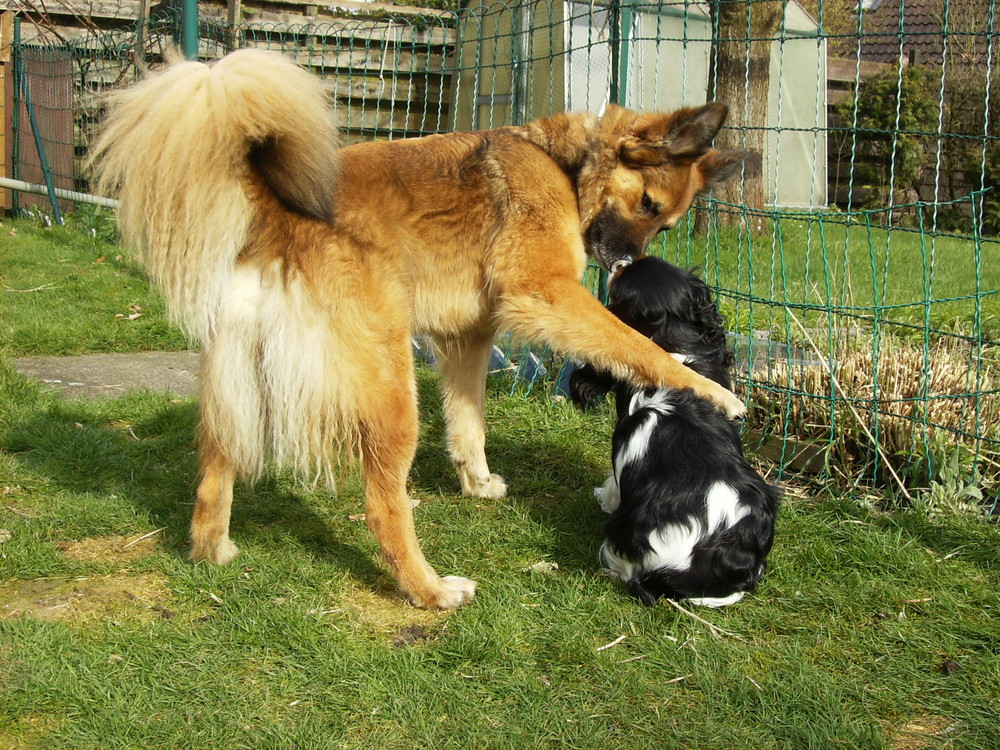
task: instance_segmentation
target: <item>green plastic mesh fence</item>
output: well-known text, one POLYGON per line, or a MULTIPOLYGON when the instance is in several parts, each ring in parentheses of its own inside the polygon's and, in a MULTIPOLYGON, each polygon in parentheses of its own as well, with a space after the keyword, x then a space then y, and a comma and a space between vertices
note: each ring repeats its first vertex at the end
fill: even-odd
MULTIPOLYGON (((738 359, 738 388, 751 407, 745 434, 784 471, 806 471, 854 483, 875 481, 903 494, 934 481, 958 495, 973 485, 995 494, 1000 476, 1000 197, 997 0, 866 0, 858 13, 850 3, 754 1, 748 2, 563 2, 473 3, 455 14, 385 14, 348 18, 315 16, 295 26, 249 21, 233 26, 202 16, 199 54, 208 60, 245 45, 281 50, 329 81, 335 94, 337 121, 349 141, 501 127, 566 109, 600 111, 610 100, 640 110, 670 109, 719 99, 730 105, 730 121, 718 140, 761 154, 734 190, 707 201, 649 250, 683 266, 697 266, 717 290, 738 359)), ((98 93, 134 81, 142 64, 158 64, 165 46, 179 38, 179 18, 163 14, 141 25, 50 46, 17 45, 14 52, 23 85, 16 90, 15 159, 19 179, 87 190, 80 163, 101 117, 98 93), (40 160, 36 134, 48 158, 40 160)), ((505 340, 493 359, 516 391, 545 386, 559 393, 571 363, 529 343, 505 340)), ((44 210, 44 198, 20 196, 21 205, 44 210)), ((589 268, 585 283, 598 292, 599 273, 589 268)))

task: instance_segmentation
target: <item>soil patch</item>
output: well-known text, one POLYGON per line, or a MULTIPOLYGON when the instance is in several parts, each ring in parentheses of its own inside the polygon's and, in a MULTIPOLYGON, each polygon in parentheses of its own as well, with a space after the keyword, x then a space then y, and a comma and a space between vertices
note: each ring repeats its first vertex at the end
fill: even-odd
POLYGON ((0 620, 18 617, 31 617, 48 621, 85 622, 110 618, 133 621, 160 617, 170 594, 164 577, 151 574, 129 575, 118 574, 98 577, 65 579, 39 579, 0 583, 0 620))
POLYGON ((149 536, 138 535, 131 537, 116 535, 72 541, 58 542, 56 546, 62 551, 65 556, 72 559, 90 562, 125 562, 151 554, 156 548, 158 544, 158 534, 149 536))

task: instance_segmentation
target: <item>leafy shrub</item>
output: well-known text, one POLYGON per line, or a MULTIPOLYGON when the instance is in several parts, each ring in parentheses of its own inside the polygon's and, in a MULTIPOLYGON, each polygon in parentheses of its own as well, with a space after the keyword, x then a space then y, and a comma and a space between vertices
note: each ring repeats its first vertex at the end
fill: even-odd
POLYGON ((837 114, 847 122, 857 122, 858 132, 855 155, 855 183, 869 190, 861 204, 863 208, 881 208, 887 205, 911 203, 919 199, 919 186, 928 167, 933 168, 933 161, 928 158, 934 140, 929 134, 936 131, 940 112, 936 84, 930 71, 910 65, 899 74, 894 72, 873 77, 861 82, 855 96, 837 105, 837 114))

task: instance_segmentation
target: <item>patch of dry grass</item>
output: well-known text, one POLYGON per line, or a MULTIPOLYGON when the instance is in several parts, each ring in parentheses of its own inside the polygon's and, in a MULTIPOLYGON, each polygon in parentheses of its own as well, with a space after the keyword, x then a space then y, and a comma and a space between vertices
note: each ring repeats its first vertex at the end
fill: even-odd
POLYGON ((831 354, 821 353, 823 364, 801 366, 777 359, 764 374, 755 375, 751 390, 751 422, 778 434, 787 419, 788 433, 799 440, 827 442, 827 468, 852 482, 865 475, 890 483, 906 478, 909 483, 925 483, 937 479, 944 462, 957 450, 971 476, 971 457, 978 454, 979 481, 989 487, 1000 481, 1000 376, 990 364, 978 360, 969 346, 942 339, 926 348, 912 342, 883 336, 876 347, 871 339, 855 334, 838 336, 831 354), (800 395, 777 399, 773 392, 789 389, 800 395))
POLYGON ((926 750, 937 747, 942 747, 943 740, 949 733, 953 733, 956 729, 955 722, 944 716, 930 715, 915 718, 897 730, 893 736, 891 742, 892 750, 926 750))
POLYGON ((22 617, 31 617, 43 620, 86 623, 110 619, 121 621, 146 621, 163 615, 170 594, 166 579, 163 575, 143 574, 115 574, 101 577, 53 578, 17 580, 0 584, 0 620, 22 617))
POLYGON ((346 614, 363 629, 382 639, 388 639, 399 645, 426 640, 435 631, 445 624, 453 612, 446 612, 421 609, 410 605, 397 589, 375 590, 353 581, 338 582, 336 593, 336 602, 326 610, 327 614, 346 614))
POLYGON ((87 562, 100 562, 123 563, 152 554, 158 547, 157 532, 148 535, 128 537, 120 535, 112 535, 103 537, 85 538, 81 540, 58 542, 55 544, 67 558, 87 562))

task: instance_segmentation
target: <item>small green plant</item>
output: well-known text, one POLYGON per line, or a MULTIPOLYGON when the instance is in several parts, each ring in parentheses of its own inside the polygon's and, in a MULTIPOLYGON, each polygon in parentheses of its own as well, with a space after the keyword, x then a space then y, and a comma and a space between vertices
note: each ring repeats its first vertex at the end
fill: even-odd
POLYGON ((112 243, 118 241, 118 229, 115 215, 112 209, 100 206, 88 204, 80 204, 73 211, 66 214, 64 222, 67 226, 104 242, 112 243))
POLYGON ((974 467, 971 452, 963 446, 951 444, 938 432, 931 439, 932 446, 928 451, 928 466, 933 477, 926 489, 916 494, 916 505, 930 516, 970 513, 982 516, 985 493, 981 486, 982 478, 978 469, 974 467))
MULTIPOLYGON (((119 238, 115 213, 110 208, 89 204, 77 204, 70 210, 61 212, 63 225, 95 240, 107 243, 117 242, 119 238)), ((38 226, 50 228, 56 225, 52 212, 39 206, 33 206, 20 211, 21 217, 38 226)))

